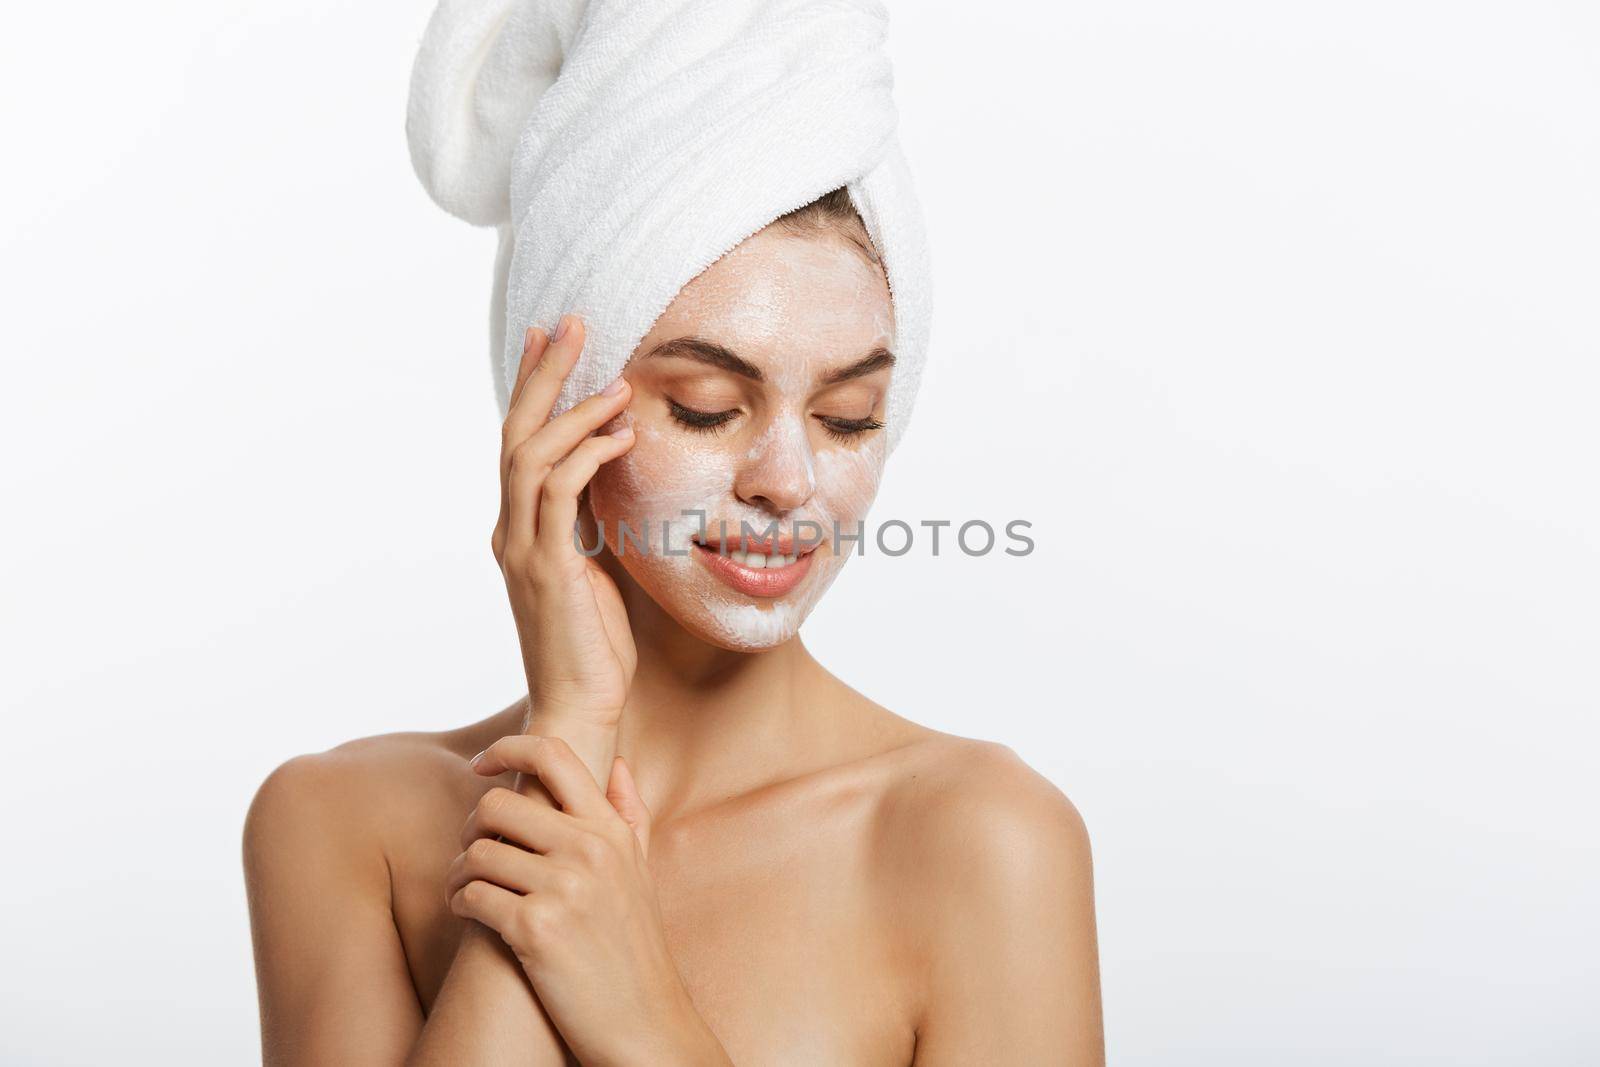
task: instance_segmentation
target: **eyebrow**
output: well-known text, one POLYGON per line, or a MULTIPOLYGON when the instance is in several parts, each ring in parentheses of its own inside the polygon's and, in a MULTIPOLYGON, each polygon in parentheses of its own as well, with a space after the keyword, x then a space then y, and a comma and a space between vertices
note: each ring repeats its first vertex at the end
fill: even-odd
POLYGON ((694 337, 681 337, 667 340, 654 347, 644 358, 675 356, 690 359, 716 367, 757 382, 765 381, 765 376, 760 369, 721 345, 694 337))
POLYGON ((850 364, 830 372, 823 377, 821 384, 832 385, 862 377, 887 367, 893 367, 896 357, 886 348, 880 346, 875 348, 866 355, 850 364))
MULTIPOLYGON (((666 340, 649 351, 644 358, 675 356, 694 360, 758 382, 766 381, 763 371, 721 344, 690 336, 666 340)), ((854 362, 829 372, 822 378, 821 385, 832 385, 862 377, 894 364, 896 357, 886 348, 879 346, 854 362)))

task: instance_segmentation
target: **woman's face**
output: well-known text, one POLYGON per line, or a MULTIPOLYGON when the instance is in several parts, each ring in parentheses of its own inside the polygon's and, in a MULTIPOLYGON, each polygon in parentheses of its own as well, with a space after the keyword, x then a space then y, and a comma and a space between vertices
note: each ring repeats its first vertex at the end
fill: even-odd
POLYGON ((883 422, 892 363, 893 309, 884 273, 844 238, 832 234, 797 236, 768 227, 747 239, 683 288, 638 347, 625 370, 634 398, 618 421, 633 425, 637 442, 625 456, 602 467, 589 487, 589 505, 611 551, 648 596, 689 631, 721 647, 745 651, 771 647, 791 638, 858 543, 836 544, 835 533, 856 534, 876 494, 886 456, 883 422))

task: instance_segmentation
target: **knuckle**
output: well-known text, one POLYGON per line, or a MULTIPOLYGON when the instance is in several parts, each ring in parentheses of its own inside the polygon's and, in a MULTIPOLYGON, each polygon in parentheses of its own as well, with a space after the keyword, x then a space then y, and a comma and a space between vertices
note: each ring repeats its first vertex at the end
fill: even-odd
POLYGON ((495 786, 486 792, 480 799, 478 803, 478 811, 487 817, 494 817, 504 813, 508 806, 512 795, 511 791, 501 786, 495 786))
POLYGON ((500 562, 503 571, 512 576, 525 577, 531 569, 531 555, 522 538, 517 539, 508 539, 501 549, 500 562))
POLYGON ((484 837, 474 840, 468 847, 465 852, 467 867, 476 869, 486 865, 495 851, 496 844, 492 839, 484 837))
POLYGON ((546 758, 554 760, 566 759, 572 755, 572 750, 565 740, 557 736, 540 736, 538 743, 539 754, 546 758))
POLYGON ((538 945, 548 942, 554 935, 559 923, 551 908, 542 901, 532 898, 525 898, 525 903, 518 909, 517 920, 520 935, 527 945, 538 945))
POLYGON ((575 906, 587 898, 588 880, 577 872, 569 869, 560 869, 555 874, 553 880, 553 895, 567 907, 575 906))
POLYGON ((514 448, 510 455, 509 467, 512 474, 522 477, 547 473, 549 469, 549 463, 543 460, 532 437, 514 448))
MULTIPOLYGON (((631 854, 632 845, 637 842, 637 836, 633 826, 618 815, 616 818, 607 822, 604 832, 614 851, 619 850, 627 854, 631 854)), ((649 821, 645 820, 647 826, 649 821)))
POLYGON ((608 860, 611 854, 611 848, 607 841, 596 834, 585 834, 578 841, 576 845, 576 851, 583 861, 592 868, 602 867, 608 860))
POLYGON ((543 496, 547 498, 576 496, 579 486, 579 481, 570 462, 556 468, 545 480, 542 487, 543 496))

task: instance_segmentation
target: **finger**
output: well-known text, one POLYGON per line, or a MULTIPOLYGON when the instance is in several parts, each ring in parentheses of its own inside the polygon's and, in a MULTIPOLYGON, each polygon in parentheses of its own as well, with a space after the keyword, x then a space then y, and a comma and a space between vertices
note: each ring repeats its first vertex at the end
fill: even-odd
MULTIPOLYGON (((509 513, 508 478, 510 449, 506 446, 511 427, 502 426, 502 448, 499 462, 500 496, 499 510, 492 540, 493 554, 498 562, 502 557, 509 513)), ((529 327, 525 334, 523 352, 516 383, 511 396, 509 408, 514 408, 529 374, 542 356, 549 343, 549 336, 539 327, 529 327)))
POLYGON ((508 402, 508 415, 510 409, 516 406, 528 378, 550 344, 550 335, 540 327, 534 326, 528 328, 525 334, 522 357, 519 365, 517 378, 508 402))
POLYGON ((611 434, 587 438, 553 469, 543 484, 535 539, 545 552, 553 554, 574 552, 573 531, 576 527, 579 494, 592 479, 601 465, 626 453, 634 444, 635 436, 631 426, 625 426, 611 434))
POLYGON ((499 739, 481 754, 474 767, 477 774, 490 776, 514 770, 536 775, 562 810, 578 817, 609 816, 613 812, 592 773, 565 741, 558 737, 539 737, 528 735, 513 735, 499 739))
POLYGON ((622 756, 614 758, 611 774, 606 792, 607 799, 622 818, 633 830, 639 842, 642 854, 647 856, 651 823, 651 815, 640 794, 626 762, 622 756))
POLYGON ((464 850, 477 838, 501 836, 522 847, 541 853, 548 852, 578 832, 562 812, 541 800, 525 796, 511 789, 495 787, 484 794, 467 818, 460 836, 460 845, 464 850))
POLYGON ((457 891, 450 899, 450 909, 456 915, 478 921, 504 935, 505 931, 510 928, 517 910, 523 899, 521 895, 486 881, 479 880, 470 882, 457 891))
POLYGON ((507 453, 546 423, 563 384, 581 354, 586 334, 581 318, 572 314, 564 314, 557 327, 558 339, 553 336, 532 369, 515 403, 509 408, 503 432, 503 451, 507 453))
POLYGON ((584 334, 577 316, 561 316, 567 328, 559 343, 538 327, 530 331, 531 345, 526 346, 519 370, 517 387, 512 396, 502 428, 502 444, 500 457, 501 507, 498 546, 503 547, 510 510, 508 489, 512 452, 548 421, 550 411, 564 381, 574 366, 581 351, 584 334))
POLYGON ((516 384, 502 428, 502 443, 500 457, 500 471, 502 507, 502 522, 506 517, 507 486, 512 452, 547 420, 549 411, 562 382, 576 360, 576 354, 567 346, 559 352, 552 352, 553 344, 549 335, 542 329, 535 327, 529 329, 516 384), (537 400, 526 403, 529 379, 539 379, 543 384, 539 387, 549 395, 541 411, 537 400))
POLYGON ((508 549, 514 543, 525 549, 530 547, 537 530, 537 507, 544 480, 559 462, 590 434, 620 413, 628 404, 630 389, 625 380, 620 378, 607 390, 589 398, 550 422, 516 448, 510 458, 508 549))
POLYGON ((544 882, 541 866, 551 862, 544 857, 515 845, 488 838, 480 838, 470 843, 455 859, 446 873, 446 899, 473 880, 483 880, 519 893, 531 892, 544 882))

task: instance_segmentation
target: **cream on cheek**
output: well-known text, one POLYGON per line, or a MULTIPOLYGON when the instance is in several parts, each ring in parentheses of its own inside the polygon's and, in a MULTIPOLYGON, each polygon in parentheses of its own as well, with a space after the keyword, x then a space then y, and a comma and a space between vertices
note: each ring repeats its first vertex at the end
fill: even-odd
POLYGON ((685 594, 704 593, 714 579, 692 558, 691 538, 699 529, 698 512, 711 517, 731 495, 729 463, 713 449, 694 449, 684 433, 659 427, 625 412, 621 420, 635 427, 636 443, 627 454, 603 467, 589 486, 591 512, 601 521, 607 545, 638 583, 660 603, 680 589, 685 594))
POLYGON ((860 448, 828 447, 814 453, 801 428, 786 418, 767 431, 753 448, 734 452, 723 446, 696 442, 693 435, 676 429, 658 427, 626 415, 638 438, 630 453, 605 466, 589 487, 592 513, 602 521, 608 546, 643 590, 686 627, 723 646, 747 651, 771 647, 792 637, 844 565, 854 545, 841 551, 832 541, 834 532, 855 533, 875 497, 884 462, 882 437, 860 448), (693 537, 701 530, 701 515, 713 531, 723 522, 731 535, 741 532, 741 522, 764 531, 774 516, 739 499, 735 487, 743 463, 785 469, 789 478, 798 470, 814 471, 814 483, 804 503, 779 519, 780 532, 824 537, 801 584, 781 598, 754 600, 721 583, 694 555, 693 537), (623 543, 623 522, 634 537, 623 543), (639 537, 646 538, 646 552, 637 547, 639 537))

